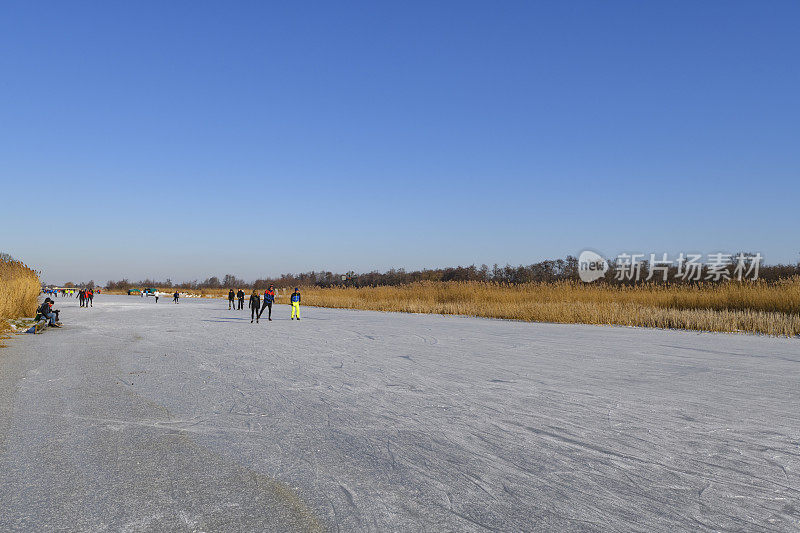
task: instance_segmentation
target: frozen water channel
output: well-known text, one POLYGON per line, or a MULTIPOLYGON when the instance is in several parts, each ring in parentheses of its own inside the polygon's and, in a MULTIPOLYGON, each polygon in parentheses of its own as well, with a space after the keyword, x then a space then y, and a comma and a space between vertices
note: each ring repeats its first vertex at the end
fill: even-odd
POLYGON ((248 311, 229 311, 224 300, 161 300, 99 295, 93 309, 78 309, 77 300, 58 300, 65 328, 14 338, 0 355, 0 530, 217 530, 476 531, 488 530, 629 531, 719 530, 780 531, 800 530, 800 340, 606 327, 523 323, 457 317, 303 308, 303 322, 289 321, 289 306, 276 306, 272 321, 251 325, 248 311))

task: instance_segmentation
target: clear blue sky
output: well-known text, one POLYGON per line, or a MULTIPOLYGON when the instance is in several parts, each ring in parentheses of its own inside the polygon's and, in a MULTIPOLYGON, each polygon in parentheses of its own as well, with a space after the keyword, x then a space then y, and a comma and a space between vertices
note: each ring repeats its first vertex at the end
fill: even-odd
POLYGON ((488 2, 22 2, 4 5, 0 25, 0 248, 42 269, 48 282, 153 277, 183 280, 232 273, 248 279, 290 271, 407 268, 489 263, 529 263, 595 248, 610 257, 620 252, 760 251, 770 263, 798 260, 800 169, 799 2, 636 2, 561 1, 488 2))

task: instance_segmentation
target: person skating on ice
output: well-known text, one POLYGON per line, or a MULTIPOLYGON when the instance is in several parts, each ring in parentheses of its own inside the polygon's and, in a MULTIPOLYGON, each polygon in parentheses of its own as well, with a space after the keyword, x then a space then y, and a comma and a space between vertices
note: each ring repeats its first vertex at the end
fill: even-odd
POLYGON ((178 304, 179 302, 179 293, 177 290, 173 295, 173 300, 175 304, 178 304))
POLYGON ((238 308, 239 310, 243 310, 245 296, 245 292, 241 289, 239 289, 237 294, 238 300, 238 308))
POLYGON ((229 291, 228 296, 229 306, 229 310, 235 309, 235 294, 232 288, 229 291))
POLYGON ((274 289, 274 285, 270 284, 268 289, 264 291, 264 296, 262 305, 259 317, 267 307, 269 309, 268 314, 268 320, 271 321, 271 315, 272 305, 274 301, 275 296, 274 289))
POLYGON ((251 296, 249 300, 249 306, 251 310, 251 323, 253 323, 254 319, 257 324, 260 314, 260 298, 258 294, 257 290, 254 289, 251 296))
POLYGON ((300 319, 300 304, 301 298, 300 293, 298 288, 296 287, 290 298, 291 304, 291 317, 293 321, 296 315, 298 322, 300 319))

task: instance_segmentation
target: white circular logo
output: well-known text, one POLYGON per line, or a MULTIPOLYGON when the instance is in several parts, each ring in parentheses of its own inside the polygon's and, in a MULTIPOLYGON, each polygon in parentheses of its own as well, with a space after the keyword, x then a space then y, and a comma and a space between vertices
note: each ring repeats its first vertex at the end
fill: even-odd
POLYGON ((588 283, 594 281, 603 277, 609 268, 608 262, 601 255, 589 250, 585 250, 580 253, 578 260, 578 273, 581 280, 588 283))

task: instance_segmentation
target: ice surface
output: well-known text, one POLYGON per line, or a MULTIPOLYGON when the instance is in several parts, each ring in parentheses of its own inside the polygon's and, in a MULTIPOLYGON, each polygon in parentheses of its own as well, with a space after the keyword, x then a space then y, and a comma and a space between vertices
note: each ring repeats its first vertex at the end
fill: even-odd
POLYGON ((607 327, 524 323, 455 317, 304 308, 302 322, 289 321, 289 306, 275 305, 272 322, 250 323, 249 311, 229 311, 225 300, 155 300, 137 297, 97 295, 92 309, 78 309, 77 300, 57 299, 65 328, 13 339, 0 355, 0 529, 137 530, 377 530, 407 531, 556 530, 561 531, 800 530, 800 342, 792 339, 607 327))

